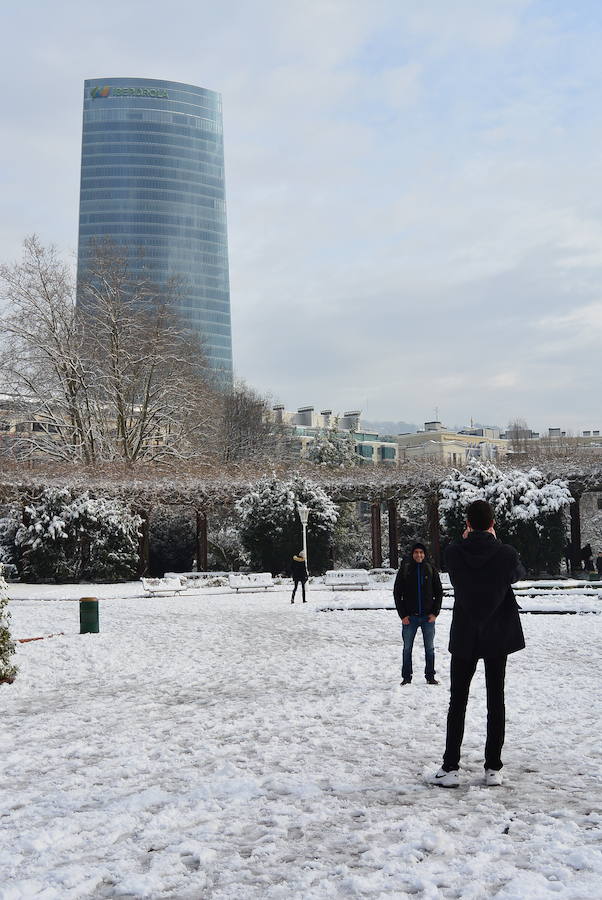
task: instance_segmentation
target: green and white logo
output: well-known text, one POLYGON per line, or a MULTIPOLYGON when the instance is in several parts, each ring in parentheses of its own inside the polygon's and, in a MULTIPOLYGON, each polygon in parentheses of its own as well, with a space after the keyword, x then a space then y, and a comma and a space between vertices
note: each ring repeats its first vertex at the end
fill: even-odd
POLYGON ((168 91, 165 89, 129 87, 95 86, 90 89, 90 97, 93 99, 110 97, 147 97, 168 99, 168 91))

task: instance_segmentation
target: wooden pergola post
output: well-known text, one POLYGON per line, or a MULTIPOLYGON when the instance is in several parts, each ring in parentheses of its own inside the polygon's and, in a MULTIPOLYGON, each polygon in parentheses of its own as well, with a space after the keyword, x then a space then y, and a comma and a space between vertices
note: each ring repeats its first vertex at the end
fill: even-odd
POLYGON ((437 493, 429 495, 427 499, 427 518, 432 557, 434 563, 440 570, 441 564, 441 545, 440 526, 439 511, 438 507, 439 503, 439 498, 437 493))
POLYGON ((387 503, 388 515, 389 558, 389 564, 391 568, 398 568, 399 564, 398 537, 397 509, 395 500, 390 499, 387 503))
POLYGON ((380 503, 371 503, 371 529, 372 551, 372 568, 378 568, 382 567, 382 543, 380 509, 380 503))
POLYGON ((196 509, 196 536, 197 558, 197 571, 207 571, 208 565, 208 535, 207 516, 201 511, 196 509))
POLYGON ((570 552, 572 572, 579 570, 581 567, 581 534, 580 511, 580 495, 573 494, 573 501, 570 505, 569 509, 570 515, 570 528, 571 538, 570 542, 571 548, 570 552))
POLYGON ((137 512, 141 516, 142 521, 139 539, 138 552, 139 557, 138 572, 138 576, 141 577, 148 575, 149 571, 150 547, 150 534, 149 515, 146 510, 138 510, 137 512))

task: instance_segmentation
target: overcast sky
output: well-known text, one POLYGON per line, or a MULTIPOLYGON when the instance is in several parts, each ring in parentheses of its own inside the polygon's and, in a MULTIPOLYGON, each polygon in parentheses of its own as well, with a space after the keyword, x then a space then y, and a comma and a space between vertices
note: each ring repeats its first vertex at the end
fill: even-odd
POLYGON ((76 251, 83 79, 115 75, 188 81, 223 93, 234 354, 236 374, 292 409, 308 404, 342 411, 361 407, 366 418, 425 422, 438 412, 446 425, 476 420, 503 425, 520 416, 536 429, 558 426, 575 431, 602 427, 602 179, 601 64, 602 8, 597 0, 259 0, 192 0, 104 2, 23 0, 3 11, 0 258, 9 262, 19 256, 22 237, 34 231, 69 254, 76 251))

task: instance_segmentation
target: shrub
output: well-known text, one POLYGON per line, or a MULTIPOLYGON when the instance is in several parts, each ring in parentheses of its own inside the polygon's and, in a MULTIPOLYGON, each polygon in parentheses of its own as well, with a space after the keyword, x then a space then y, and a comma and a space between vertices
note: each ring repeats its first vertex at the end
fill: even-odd
POLYGON ((528 570, 536 574, 544 570, 552 574, 559 573, 566 541, 563 513, 572 500, 567 483, 561 479, 547 480, 541 471, 533 468, 526 472, 515 469, 501 471, 493 463, 474 461, 463 470, 455 470, 440 486, 440 511, 442 523, 449 536, 458 537, 464 530, 466 509, 473 500, 485 499, 493 506, 497 537, 515 546, 528 570))
POLYGON ((76 496, 68 489, 47 488, 39 500, 25 507, 24 519, 15 536, 20 574, 23 579, 34 582, 123 581, 135 576, 138 564, 138 543, 141 518, 131 513, 127 506, 116 500, 92 499, 87 492, 76 496))
POLYGON ((315 574, 323 572, 328 568, 332 547, 333 532, 338 516, 337 508, 324 491, 309 479, 297 475, 288 480, 280 480, 274 476, 265 477, 257 482, 236 504, 241 520, 241 537, 253 569, 268 571, 274 574, 289 572, 292 556, 302 547, 302 529, 297 510, 297 503, 308 505, 310 511, 307 533, 309 569, 315 574))
POLYGON ((7 592, 7 586, 2 573, 3 568, 0 563, 0 682, 5 681, 9 682, 13 680, 17 672, 17 667, 12 663, 11 658, 15 651, 15 644, 11 637, 9 628, 10 618, 10 614, 7 607, 9 598, 7 592))

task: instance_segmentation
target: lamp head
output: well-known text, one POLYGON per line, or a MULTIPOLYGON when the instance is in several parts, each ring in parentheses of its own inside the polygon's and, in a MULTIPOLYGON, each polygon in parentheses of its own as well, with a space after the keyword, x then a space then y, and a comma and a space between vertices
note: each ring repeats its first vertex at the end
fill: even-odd
POLYGON ((308 521, 309 513, 309 507, 305 505, 297 503, 297 508, 300 520, 303 525, 307 525, 308 521))

